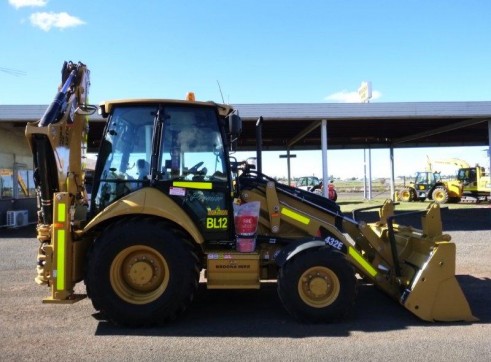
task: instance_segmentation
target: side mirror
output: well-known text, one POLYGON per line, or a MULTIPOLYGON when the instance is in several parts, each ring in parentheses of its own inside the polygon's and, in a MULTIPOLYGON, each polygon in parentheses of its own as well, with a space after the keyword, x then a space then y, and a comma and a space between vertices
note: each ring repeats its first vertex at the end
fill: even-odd
POLYGON ((235 138, 239 136, 242 130, 242 122, 241 118, 237 115, 236 114, 232 114, 228 116, 229 124, 229 128, 232 138, 235 138))
POLYGON ((83 115, 91 115, 98 111, 98 107, 94 105, 80 105, 75 111, 76 114, 83 115))
POLYGON ((249 157, 251 158, 247 158, 246 161, 245 161, 249 169, 257 169, 257 158, 255 157, 249 157))

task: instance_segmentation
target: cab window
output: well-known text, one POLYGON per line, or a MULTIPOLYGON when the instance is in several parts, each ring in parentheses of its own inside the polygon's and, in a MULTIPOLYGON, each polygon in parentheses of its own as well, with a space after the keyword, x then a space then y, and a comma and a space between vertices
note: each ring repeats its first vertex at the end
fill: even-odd
POLYGON ((160 163, 159 169, 161 170, 163 179, 178 179, 196 181, 215 181, 226 180, 225 168, 222 139, 218 128, 217 117, 214 108, 203 108, 171 106, 165 108, 164 135, 162 139, 160 163))

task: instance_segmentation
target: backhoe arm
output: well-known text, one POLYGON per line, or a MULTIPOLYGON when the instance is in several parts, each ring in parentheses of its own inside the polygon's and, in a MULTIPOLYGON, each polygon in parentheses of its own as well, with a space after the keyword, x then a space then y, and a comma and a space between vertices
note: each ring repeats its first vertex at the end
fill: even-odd
POLYGON ((34 173, 34 180, 38 201, 38 218, 37 235, 40 245, 38 256, 38 276, 35 280, 40 284, 49 284, 52 289, 52 299, 67 299, 72 293, 73 284, 80 276, 73 265, 76 261, 74 255, 84 246, 72 243, 72 233, 85 218, 87 206, 87 199, 84 183, 84 166, 88 128, 88 114, 93 113, 95 107, 87 106, 87 101, 90 82, 90 72, 83 63, 64 62, 62 69, 62 85, 58 88, 58 92, 41 119, 26 126, 26 135, 33 155, 34 173))

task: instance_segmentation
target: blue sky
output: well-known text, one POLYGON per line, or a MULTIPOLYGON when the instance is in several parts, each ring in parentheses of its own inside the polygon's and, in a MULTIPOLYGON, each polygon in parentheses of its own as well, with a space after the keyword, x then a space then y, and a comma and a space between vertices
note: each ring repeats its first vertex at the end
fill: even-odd
MULTIPOLYGON (((0 4, 0 104, 48 104, 55 94, 63 60, 82 61, 91 69, 92 84, 90 98, 95 104, 105 99, 138 97, 181 98, 192 89, 199 99, 221 101, 219 82, 226 102, 234 103, 337 102, 353 101, 361 82, 368 80, 373 84, 373 102, 424 101, 490 101, 491 48, 489 42, 491 31, 491 2, 482 0, 337 1, 323 0, 301 1, 154 0, 142 1, 2 0, 0 4)), ((343 177, 360 173, 359 162, 363 163, 363 151, 353 151, 329 151, 329 173, 343 177), (353 171, 344 166, 348 157, 353 159, 353 171), (345 162, 336 164, 340 157, 345 162)), ((396 151, 396 174, 411 173, 424 166, 427 150, 396 151)), ((483 146, 466 150, 437 150, 444 154, 434 158, 461 157, 470 162, 487 163, 483 146)), ((298 156, 292 165, 292 174, 320 174, 320 156, 308 154, 308 160, 298 156)), ((372 151, 372 174, 376 177, 387 176, 388 153, 372 151)), ((269 156, 278 165, 277 156, 269 156)))

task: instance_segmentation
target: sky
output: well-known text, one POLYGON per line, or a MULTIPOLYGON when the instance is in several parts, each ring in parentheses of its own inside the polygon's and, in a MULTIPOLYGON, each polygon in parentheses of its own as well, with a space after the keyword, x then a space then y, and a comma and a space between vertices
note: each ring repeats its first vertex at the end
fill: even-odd
MULTIPOLYGON (((491 2, 483 0, 409 0, 405 1, 379 0, 366 1, 358 0, 248 0, 239 1, 221 0, 148 0, 144 1, 0 0, 0 104, 48 104, 54 96, 60 80, 61 66, 65 60, 82 61, 91 69, 90 101, 97 104, 104 100, 122 98, 183 98, 188 91, 194 91, 198 100, 223 101, 234 104, 253 103, 291 103, 358 102, 357 91, 363 81, 371 81, 373 92, 371 102, 460 101, 490 101, 491 48, 489 42, 491 31, 491 2)), ((425 167, 427 153, 436 159, 461 157, 470 163, 489 164, 485 146, 480 147, 395 150, 395 175, 409 175, 425 167)), ((342 178, 363 176, 364 151, 328 151, 328 174, 342 178)), ((297 152, 297 158, 292 161, 292 176, 322 175, 320 152, 297 152)), ((390 173, 388 150, 371 150, 372 177, 388 177, 390 173)), ((262 166, 273 176, 286 176, 286 161, 268 151, 262 166)))

